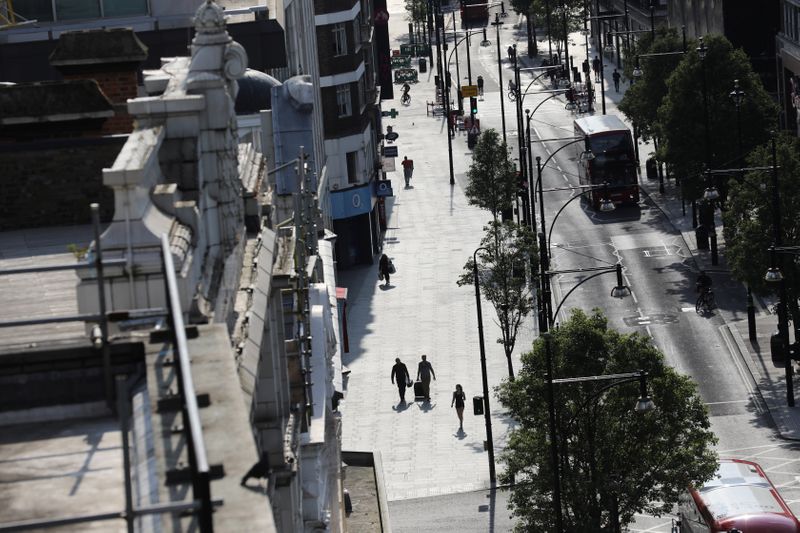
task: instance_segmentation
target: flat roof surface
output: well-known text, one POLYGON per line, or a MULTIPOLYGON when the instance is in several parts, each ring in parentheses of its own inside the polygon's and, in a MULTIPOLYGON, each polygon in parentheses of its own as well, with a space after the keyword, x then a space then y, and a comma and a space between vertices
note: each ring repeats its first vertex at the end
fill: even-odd
MULTIPOLYGON (((115 420, 110 417, 53 423, 6 426, 0 432, 0 523, 37 519, 46 519, 124 510, 124 483, 121 435, 115 420)), ((102 531, 107 532, 126 531, 124 520, 85 523, 53 529, 47 531, 102 531)))
MULTIPOLYGON (((3 303, 0 307, 0 320, 53 317, 78 314, 77 295, 78 274, 74 271, 54 271, 41 273, 0 276, 0 293, 3 303)), ((38 266, 76 263, 76 258, 68 248, 72 244, 82 248, 87 246, 93 238, 92 225, 50 227, 0 232, 0 270, 38 266)), ((22 346, 38 343, 85 337, 85 330, 82 321, 9 328, 0 328, 0 347, 22 346)))

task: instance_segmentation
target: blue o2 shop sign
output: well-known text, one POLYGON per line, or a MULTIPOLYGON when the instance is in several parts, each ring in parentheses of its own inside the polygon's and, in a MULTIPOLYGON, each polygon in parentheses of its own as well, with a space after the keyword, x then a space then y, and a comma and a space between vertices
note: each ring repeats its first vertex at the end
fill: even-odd
POLYGON ((376 193, 372 192, 376 189, 376 182, 373 181, 368 184, 339 191, 331 191, 330 199, 331 205, 331 215, 334 220, 348 218, 365 214, 371 212, 376 199, 376 193))

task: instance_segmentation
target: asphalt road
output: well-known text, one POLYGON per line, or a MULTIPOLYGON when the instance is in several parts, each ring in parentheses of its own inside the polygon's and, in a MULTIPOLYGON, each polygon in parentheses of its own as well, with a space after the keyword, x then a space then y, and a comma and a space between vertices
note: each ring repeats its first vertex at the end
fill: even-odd
MULTIPOLYGON (((588 311, 598 306, 608 316, 611 327, 626 333, 637 332, 649 336, 665 355, 668 363, 697 382, 700 395, 708 406, 713 429, 719 440, 717 448, 720 456, 750 459, 761 464, 795 513, 800 515, 800 445, 779 439, 754 386, 754 382, 735 350, 729 349, 732 342, 724 327, 725 321, 740 320, 745 316, 743 287, 723 272, 712 273, 719 308, 707 314, 696 314, 694 307, 694 281, 699 268, 712 268, 694 255, 681 234, 655 203, 644 196, 638 207, 621 208, 611 213, 599 213, 579 199, 573 201, 559 214, 553 229, 551 248, 551 270, 603 267, 622 262, 631 294, 622 298, 611 298, 610 293, 616 282, 613 274, 598 277, 583 284, 570 295, 556 321, 565 319, 569 308, 578 307, 588 311)), ((571 137, 574 116, 563 108, 564 102, 557 98, 543 104, 530 121, 534 140, 571 137)), ((553 156, 543 174, 544 190, 578 184, 576 153, 568 147, 553 156)), ((473 77, 482 74, 487 81, 485 99, 498 98, 496 55, 488 49, 473 45, 473 57, 479 57, 479 67, 473 66, 473 77)), ((545 192, 545 216, 548 232, 557 212, 575 194, 569 191, 545 192)), ((564 274, 553 277, 554 307, 588 274, 564 274)), ((505 107, 507 137, 513 158, 517 153, 515 104, 506 100, 505 107)), ((669 531, 670 518, 638 517, 634 531, 669 531)), ((534 143, 532 152, 544 160, 566 142, 555 142, 542 144, 534 143)), ((533 109, 545 96, 540 94, 527 94, 523 109, 533 109)), ((482 118, 483 127, 501 128, 500 116, 482 118)), ((503 55, 504 93, 513 73, 503 55)), ((607 102, 607 114, 618 113, 613 102, 607 102)), ((641 144, 642 160, 653 146, 641 144)), ((526 87, 532 75, 522 73, 522 87, 526 87)))

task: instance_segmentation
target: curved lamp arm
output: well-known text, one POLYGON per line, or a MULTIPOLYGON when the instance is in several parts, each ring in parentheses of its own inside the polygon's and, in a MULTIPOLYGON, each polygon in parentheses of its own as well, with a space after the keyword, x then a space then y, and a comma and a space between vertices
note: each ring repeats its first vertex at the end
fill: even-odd
MULTIPOLYGON (((590 376, 592 381, 598 380, 613 380, 612 382, 602 387, 582 403, 565 425, 568 429, 581 412, 597 400, 611 388, 632 382, 639 381, 640 385, 640 401, 649 399, 647 392, 647 379, 648 373, 642 370, 633 373, 608 375, 604 376, 590 376)), ((576 382, 573 379, 565 382, 576 382)), ((554 384, 562 381, 554 380, 554 384)), ((652 411, 652 406, 647 409, 652 411)))
MULTIPOLYGON (((630 288, 622 284, 622 275, 621 264, 617 263, 614 267, 609 268, 593 274, 582 280, 569 290, 567 294, 563 298, 553 313, 552 317, 557 317, 561 308, 569 296, 579 287, 584 283, 598 276, 610 273, 616 273, 618 285, 612 290, 612 296, 614 291, 621 290, 626 290, 630 292, 630 288)), ((551 318, 549 326, 552 327, 555 321, 555 320, 551 318)), ((545 273, 546 276, 549 273, 545 273)))
MULTIPOLYGON (((541 184, 541 179, 543 174, 543 170, 552 158, 556 154, 563 149, 567 147, 580 141, 585 141, 586 139, 584 136, 579 138, 575 138, 569 142, 561 146, 552 153, 541 165, 542 173, 541 171, 539 175, 535 184, 534 193, 541 184)), ((539 159, 538 155, 536 159, 539 159)), ((554 139, 548 139, 551 140, 556 140, 554 139)))
MULTIPOLYGON (((525 90, 526 91, 521 92, 521 100, 524 101, 524 97, 528 94, 527 92, 533 83, 543 76, 549 73, 551 69, 549 67, 548 69, 537 75, 533 78, 527 86, 525 90)), ((558 67, 554 67, 552 68, 556 68, 558 67)), ((567 91, 562 91, 565 92, 567 91)))
POLYGON ((530 114, 531 117, 535 113, 543 103, 552 98, 559 95, 563 94, 567 91, 562 90, 558 90, 538 103, 536 106, 530 114))
POLYGON ((463 37, 457 42, 453 45, 453 49, 450 53, 448 57, 447 64, 447 70, 449 70, 451 60, 453 55, 456 50, 458 45, 466 39, 467 39, 468 35, 466 35, 463 37))
MULTIPOLYGON (((558 217, 567 206, 576 199, 587 193, 600 188, 607 190, 608 186, 607 182, 601 185, 588 186, 587 188, 571 198, 561 207, 553 218, 548 232, 547 241, 547 245, 548 257, 552 257, 550 252, 551 248, 551 238, 555 223, 558 217)), ((580 187, 586 187, 585 185, 580 187)))

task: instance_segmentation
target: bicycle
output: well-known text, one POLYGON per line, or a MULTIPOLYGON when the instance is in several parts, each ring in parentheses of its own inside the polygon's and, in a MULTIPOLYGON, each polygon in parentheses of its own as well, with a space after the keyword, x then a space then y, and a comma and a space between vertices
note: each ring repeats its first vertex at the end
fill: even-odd
POLYGON ((715 300, 713 291, 709 288, 702 292, 698 297, 696 303, 696 313, 704 312, 712 310, 715 306, 715 300))
POLYGON ((410 105, 411 99, 410 95, 408 92, 404 92, 401 96, 401 104, 406 105, 410 105))

